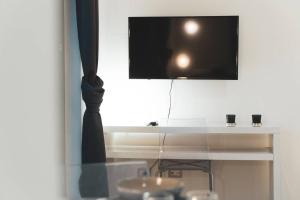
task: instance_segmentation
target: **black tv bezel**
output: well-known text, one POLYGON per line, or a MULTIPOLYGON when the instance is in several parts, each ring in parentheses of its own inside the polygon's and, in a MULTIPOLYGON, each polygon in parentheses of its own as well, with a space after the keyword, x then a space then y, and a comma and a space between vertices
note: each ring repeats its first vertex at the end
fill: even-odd
POLYGON ((183 80, 238 80, 238 71, 239 51, 239 15, 223 15, 221 16, 132 16, 128 17, 128 63, 129 67, 128 69, 129 79, 148 80, 170 80, 174 79, 183 80), (206 78, 200 77, 176 77, 156 78, 152 78, 154 77, 149 78, 145 78, 133 77, 131 73, 130 72, 130 19, 133 18, 209 18, 207 17, 212 18, 232 17, 233 17, 237 18, 236 43, 236 64, 235 69, 236 67, 236 73, 232 76, 225 77, 225 76, 221 78, 210 78, 204 77, 206 78))

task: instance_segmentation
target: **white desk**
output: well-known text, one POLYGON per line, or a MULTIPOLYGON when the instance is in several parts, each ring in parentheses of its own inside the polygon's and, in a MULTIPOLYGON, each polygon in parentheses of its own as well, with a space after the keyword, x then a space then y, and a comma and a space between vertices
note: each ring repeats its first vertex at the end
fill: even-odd
POLYGON ((121 132, 134 133, 155 133, 178 134, 216 134, 221 135, 244 134, 255 134, 272 135, 272 148, 252 150, 230 150, 232 151, 224 150, 212 150, 195 147, 185 146, 179 146, 173 147, 165 146, 162 153, 159 146, 107 146, 107 158, 126 158, 149 159, 178 159, 221 160, 229 160, 272 161, 273 165, 273 200, 279 200, 280 196, 279 192, 280 188, 279 153, 278 149, 279 139, 279 128, 272 126, 253 127, 249 125, 232 127, 228 127, 216 124, 201 126, 193 124, 187 124, 185 125, 163 125, 154 127, 139 125, 128 125, 104 126, 104 132, 107 133, 121 132))

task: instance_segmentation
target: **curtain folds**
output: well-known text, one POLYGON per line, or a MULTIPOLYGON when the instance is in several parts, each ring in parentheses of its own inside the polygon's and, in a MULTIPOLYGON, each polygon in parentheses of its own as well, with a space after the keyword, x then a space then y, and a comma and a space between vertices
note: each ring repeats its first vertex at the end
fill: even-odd
POLYGON ((76 4, 77 22, 79 45, 83 71, 84 75, 82 79, 81 90, 82 88, 82 97, 86 105, 86 110, 83 117, 82 136, 82 164, 93 163, 101 163, 106 162, 105 144, 104 142, 103 129, 101 117, 99 110, 104 92, 103 85, 103 81, 97 76, 98 60, 99 26, 98 4, 98 0, 76 0, 76 4))

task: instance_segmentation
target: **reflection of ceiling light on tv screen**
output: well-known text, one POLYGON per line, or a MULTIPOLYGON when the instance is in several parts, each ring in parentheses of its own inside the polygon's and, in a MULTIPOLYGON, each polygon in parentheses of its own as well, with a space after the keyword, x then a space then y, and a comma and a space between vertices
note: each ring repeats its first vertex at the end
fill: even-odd
POLYGON ((190 64, 190 58, 187 54, 183 53, 179 54, 176 58, 176 63, 179 68, 183 69, 187 68, 190 64))
POLYGON ((189 20, 185 22, 184 25, 184 29, 187 34, 192 35, 196 34, 198 32, 199 28, 199 24, 193 20, 189 20))

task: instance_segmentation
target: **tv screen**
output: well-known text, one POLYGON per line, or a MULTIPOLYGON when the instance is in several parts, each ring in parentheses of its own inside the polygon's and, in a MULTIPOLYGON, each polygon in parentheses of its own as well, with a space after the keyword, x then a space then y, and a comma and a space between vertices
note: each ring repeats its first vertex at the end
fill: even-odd
POLYGON ((238 80, 238 16, 194 16, 192 17, 129 17, 129 78, 134 79, 176 79, 180 78, 191 79, 209 79, 238 80))

